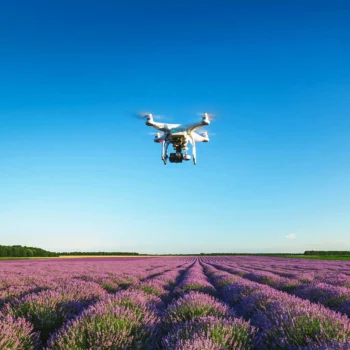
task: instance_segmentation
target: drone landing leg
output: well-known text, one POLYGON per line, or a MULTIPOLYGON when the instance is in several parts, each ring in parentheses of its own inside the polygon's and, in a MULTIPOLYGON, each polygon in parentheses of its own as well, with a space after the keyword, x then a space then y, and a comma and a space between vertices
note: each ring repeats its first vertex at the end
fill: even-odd
POLYGON ((168 155, 168 151, 169 141, 165 141, 167 142, 163 142, 163 152, 162 157, 164 164, 166 164, 168 157, 169 159, 168 155), (165 156, 164 153, 164 145, 165 147, 165 156))
POLYGON ((196 147, 195 142, 193 139, 192 146, 192 152, 194 166, 196 163, 196 147))
POLYGON ((165 142, 162 142, 162 157, 161 157, 164 163, 164 165, 166 164, 165 149, 165 142))

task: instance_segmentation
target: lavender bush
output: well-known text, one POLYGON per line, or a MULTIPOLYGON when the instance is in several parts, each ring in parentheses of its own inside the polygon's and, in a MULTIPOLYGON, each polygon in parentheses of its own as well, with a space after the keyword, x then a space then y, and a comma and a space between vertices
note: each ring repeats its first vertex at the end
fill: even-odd
POLYGON ((158 318, 154 313, 146 309, 141 313, 128 307, 120 306, 110 307, 111 305, 103 303, 99 303, 95 306, 91 307, 87 310, 78 318, 73 321, 69 321, 64 328, 59 331, 51 337, 48 343, 48 349, 66 350, 79 349, 145 349, 152 348, 156 340, 157 327, 158 318))
POLYGON ((252 294, 244 301, 239 309, 243 310, 242 314, 250 317, 252 324, 262 329, 263 344, 268 344, 272 347, 274 346, 286 348, 294 346, 305 346, 311 343, 327 342, 335 340, 338 341, 346 341, 350 336, 350 323, 348 318, 325 308, 321 305, 313 304, 307 301, 281 293, 278 295, 274 291, 252 294))
POLYGON ((43 341, 47 340, 50 333, 54 330, 62 326, 66 319, 71 318, 80 311, 82 310, 82 305, 78 302, 70 301, 62 294, 55 291, 44 291, 37 294, 30 294, 14 302, 12 306, 6 304, 3 310, 3 312, 16 317, 22 317, 31 322, 33 325, 36 331, 40 331, 41 338, 43 341))
MULTIPOLYGON (((165 343, 163 344, 163 348, 167 350, 190 350, 188 349, 195 350, 228 350, 229 348, 226 348, 222 345, 205 336, 194 334, 192 338, 188 339, 180 339, 174 344, 169 345, 165 343)), ((237 349, 235 348, 230 348, 232 349, 237 349)))
POLYGON ((235 313, 233 309, 229 308, 226 304, 223 303, 211 296, 198 292, 189 292, 182 297, 170 304, 167 308, 164 320, 167 324, 176 324, 191 320, 198 317, 211 316, 219 317, 223 318, 228 317, 234 317, 235 313))
POLYGON ((208 280, 203 271, 202 267, 197 260, 185 273, 182 280, 176 288, 174 292, 178 295, 182 295, 190 291, 196 291, 212 295, 216 295, 216 291, 212 284, 208 280))
POLYGON ((350 289, 348 288, 338 286, 330 285, 323 283, 311 283, 313 284, 303 285, 299 286, 295 291, 294 294, 302 298, 307 299, 313 302, 317 302, 322 304, 328 307, 333 310, 338 311, 350 316, 350 289))
MULTIPOLYGON (((237 318, 229 318, 223 319, 211 316, 212 317, 201 317, 182 323, 174 328, 167 336, 162 339, 162 346, 166 349, 185 349, 191 341, 194 348, 200 349, 200 345, 210 349, 209 345, 214 348, 223 349, 250 349, 253 344, 253 340, 255 335, 255 330, 249 323, 237 318)), ((188 350, 193 348, 187 347, 188 350)))
POLYGON ((33 327, 29 322, 22 318, 16 318, 12 316, 8 315, 0 318, 0 349, 17 350, 31 350, 36 348, 39 346, 40 342, 38 333, 35 333, 33 327))
POLYGON ((111 308, 115 306, 122 306, 127 307, 134 310, 138 312, 142 315, 145 310, 149 310, 157 314, 164 310, 165 306, 162 300, 158 297, 144 292, 140 290, 125 290, 109 296, 103 300, 103 303, 111 308))
MULTIPOLYGON (((226 285, 221 291, 224 299, 230 304, 236 306, 237 313, 251 320, 252 324, 260 329, 260 344, 270 347, 284 348, 288 349, 294 347, 312 345, 334 341, 341 342, 346 341, 350 336, 350 322, 348 318, 321 306, 277 290, 266 285, 264 285, 241 278, 230 285, 226 285)), ((209 267, 208 269, 214 277, 216 271, 209 267)))

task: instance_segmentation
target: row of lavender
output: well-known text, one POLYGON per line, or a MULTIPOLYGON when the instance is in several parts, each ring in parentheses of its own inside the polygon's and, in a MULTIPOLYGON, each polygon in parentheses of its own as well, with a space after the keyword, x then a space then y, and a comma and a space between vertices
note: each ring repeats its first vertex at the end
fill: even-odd
MULTIPOLYGON (((2 307, 2 323, 11 326, 5 331, 12 335, 2 342, 3 348, 20 349, 46 348, 51 349, 86 349, 117 348, 144 349, 148 348, 175 349, 248 349, 254 346, 254 338, 256 331, 249 323, 237 318, 234 310, 227 305, 204 293, 216 294, 216 290, 208 281, 198 261, 175 266, 171 269, 163 264, 159 271, 147 276, 139 272, 128 275, 129 285, 123 285, 124 289, 106 295, 106 290, 98 288, 99 292, 93 296, 87 287, 97 283, 106 283, 106 276, 102 277, 91 270, 88 274, 74 274, 70 281, 65 275, 69 287, 62 293, 60 286, 55 285, 55 290, 48 289, 37 293, 33 292, 23 297, 13 299, 2 307), (72 286, 78 284, 85 290, 84 297, 75 289, 72 294, 72 286)), ((55 279, 45 284, 52 286, 55 279)))
POLYGON ((322 305, 313 303, 277 290, 269 286, 247 280, 235 274, 230 273, 228 268, 217 259, 217 264, 213 264, 211 259, 205 259, 204 268, 223 300, 236 310, 237 314, 250 321, 259 331, 257 337, 257 348, 311 349, 350 349, 350 320, 345 316, 330 310, 322 305))
POLYGON ((269 286, 239 277, 251 273, 247 267, 238 268, 236 260, 220 259, 205 259, 200 261, 191 259, 154 259, 114 264, 101 260, 97 263, 89 261, 76 263, 70 262, 69 270, 58 263, 38 265, 34 269, 18 264, 0 272, 1 280, 0 291, 3 295, 0 322, 0 349, 39 349, 43 347, 50 349, 170 349, 178 350, 193 349, 264 349, 268 348, 331 349, 349 349, 350 328, 349 319, 324 307, 285 293, 269 286))
MULTIPOLYGON (((271 272, 272 269, 261 264, 258 266, 254 266, 254 261, 252 261, 252 266, 246 268, 245 264, 240 263, 240 259, 236 259, 239 261, 226 261, 223 266, 221 260, 207 259, 213 263, 217 262, 217 267, 226 266, 225 270, 234 274, 259 283, 268 285, 278 290, 284 291, 304 299, 306 299, 316 303, 320 303, 332 310, 340 312, 350 317, 350 288, 328 283, 321 282, 317 279, 305 278, 304 274, 295 273, 290 272, 288 277, 281 276, 281 274, 271 272)), ((338 273, 333 272, 333 276, 338 273)), ((313 273, 312 269, 309 274, 313 273)), ((337 279, 335 275, 333 279, 337 279)))
MULTIPOLYGON (((303 347, 308 349, 344 347, 350 345, 345 342, 349 335, 350 330, 348 320, 324 308, 277 291, 272 288, 248 281, 238 277, 220 292, 226 304, 202 293, 216 295, 218 292, 203 273, 201 266, 197 262, 186 271, 183 278, 173 291, 173 296, 179 298, 171 303, 164 313, 158 313, 158 318, 150 317, 147 323, 143 323, 141 329, 152 329, 153 333, 147 333, 143 338, 139 338, 138 346, 133 340, 129 339, 128 344, 134 347, 144 347, 146 344, 154 349, 160 343, 160 347, 166 349, 200 349, 265 348, 278 347, 282 348, 303 347), (256 329, 236 316, 242 316, 254 325, 256 329)), ((64 348, 74 348, 72 341, 74 333, 70 332, 63 337, 69 344, 62 343, 61 335, 60 342, 49 343, 53 349, 59 343, 57 349, 64 348)), ((120 320, 121 314, 114 315, 109 321, 103 323, 111 324, 111 320, 120 320)), ((107 309, 101 309, 99 316, 108 314, 107 309)), ((79 330, 78 335, 89 334, 89 332, 79 330)), ((97 332, 93 327, 90 337, 97 332)), ((208 276, 215 277, 210 272, 207 267, 208 276)), ((89 317, 86 326, 92 325, 89 317)), ((100 348, 104 343, 93 344, 100 348)), ((142 320, 147 319, 147 315, 143 315, 142 320)), ((73 330, 74 326, 70 325, 68 329, 73 330)), ((117 343, 115 338, 112 343, 117 343)))
POLYGON ((198 350, 211 349, 215 350, 224 349, 250 349, 256 347, 256 329, 252 327, 249 321, 245 321, 237 315, 236 311, 217 297, 218 293, 216 289, 205 274, 198 259, 184 274, 182 279, 174 290, 174 295, 175 299, 167 308, 163 318, 163 336, 160 348, 170 350, 185 350, 189 349, 198 350))
POLYGON ((216 294, 216 289, 208 281, 200 264, 196 261, 183 271, 162 274, 155 276, 147 281, 132 285, 126 291, 118 292, 95 304, 86 310, 78 317, 69 322, 61 329, 52 335, 48 342, 48 349, 85 349, 89 348, 98 349, 104 348, 129 349, 191 349, 195 350, 214 349, 249 349, 254 347, 256 330, 249 323, 237 317, 235 311, 226 304, 205 293, 216 294), (174 288, 160 290, 165 281, 174 288))
POLYGON ((163 337, 163 347, 169 349, 219 349, 248 348, 267 349, 271 348, 300 349, 348 349, 350 345, 350 322, 348 318, 321 306, 263 285, 242 278, 220 270, 225 269, 224 265, 219 266, 219 270, 215 269, 209 264, 201 263, 207 275, 206 277, 197 262, 188 270, 180 284, 174 289, 179 293, 189 293, 168 307, 166 315, 169 315, 174 307, 176 316, 171 323, 173 328, 177 323, 176 342, 169 345, 163 337), (223 299, 224 303, 210 296, 205 297, 202 293, 207 293, 223 299), (214 324, 217 328, 211 327, 207 324, 214 324), (193 289, 200 293, 192 293, 193 289))
MULTIPOLYGON (((184 333, 192 335, 191 340, 186 338, 186 346, 178 348, 185 349, 199 348, 206 349, 203 344, 212 344, 207 348, 229 349, 242 347, 263 349, 267 348, 306 349, 348 349, 350 345, 350 322, 348 318, 321 306, 263 285, 242 278, 220 270, 225 269, 224 265, 219 266, 219 271, 203 261, 202 265, 212 284, 196 264, 185 277, 176 289, 180 292, 195 290, 221 297, 226 305, 202 294, 190 294, 181 299, 174 305, 192 302, 191 307, 185 308, 189 315, 181 320, 184 324, 179 328, 192 330, 184 333), (200 323, 198 317, 215 316, 217 323, 221 317, 221 324, 225 324, 231 333, 216 329, 213 333, 208 334, 207 328, 201 324, 200 328, 202 333, 194 333, 189 325, 200 323), (241 316, 251 323, 246 323, 236 316, 241 316), (212 336, 218 333, 226 337, 212 336), (199 346, 192 340, 197 339, 199 346), (224 312, 219 306, 226 308, 224 312), (216 305, 214 309, 209 305, 216 305), (229 305, 229 313, 226 312, 229 305)), ((183 333, 179 333, 177 338, 184 338, 183 333)))
POLYGON ((119 349, 129 348, 134 349, 156 348, 160 340, 160 330, 161 318, 165 311, 166 305, 171 299, 174 288, 182 274, 188 267, 189 262, 184 265, 179 265, 171 269, 167 269, 160 273, 154 273, 146 278, 133 282, 124 290, 118 291, 107 296, 83 311, 79 316, 69 321, 49 338, 46 349, 106 349, 110 348, 119 349))
POLYGON ((104 295, 108 292, 114 292, 121 288, 126 288, 140 280, 145 280, 150 277, 174 268, 174 264, 179 264, 179 261, 160 261, 155 259, 126 261, 122 260, 107 261, 103 259, 86 261, 77 260, 33 261, 3 265, 0 274, 0 308, 7 302, 26 295, 36 293, 47 290, 59 290, 68 295, 73 293, 67 289, 77 290, 77 293, 85 293, 80 291, 86 291, 87 294, 91 293, 93 299, 104 295))
POLYGON ((236 265, 244 269, 244 268, 264 271, 273 273, 281 276, 299 280, 305 283, 316 282, 320 282, 338 286, 346 287, 350 288, 350 261, 332 261, 320 260, 298 259, 272 258, 268 257, 249 256, 251 257, 228 257, 219 259, 221 263, 232 264, 236 265))
MULTIPOLYGON (((113 297, 132 300, 137 300, 137 291, 139 290, 139 300, 145 294, 142 290, 151 291, 166 298, 171 288, 171 283, 175 283, 177 276, 194 259, 157 259, 124 261, 119 259, 108 261, 102 260, 78 261, 41 261, 7 264, 1 266, 0 329, 0 349, 39 349, 43 347, 48 339, 54 335, 62 326, 91 309, 105 303, 111 303, 113 297), (133 286, 134 293, 130 296, 122 294, 129 286, 133 286)), ((161 298, 151 300, 155 307, 161 309, 164 305, 161 298)))

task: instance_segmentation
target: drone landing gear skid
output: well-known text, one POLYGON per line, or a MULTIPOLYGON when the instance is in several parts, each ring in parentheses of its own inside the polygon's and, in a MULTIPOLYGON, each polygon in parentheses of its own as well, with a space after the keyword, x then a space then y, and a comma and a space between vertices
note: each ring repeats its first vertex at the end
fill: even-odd
POLYGON ((192 140, 192 152, 193 162, 195 166, 196 164, 196 147, 195 142, 196 141, 192 140))
POLYGON ((168 156, 168 150, 169 144, 168 140, 167 142, 163 141, 165 142, 162 142, 162 159, 164 163, 165 166, 169 157, 168 156))

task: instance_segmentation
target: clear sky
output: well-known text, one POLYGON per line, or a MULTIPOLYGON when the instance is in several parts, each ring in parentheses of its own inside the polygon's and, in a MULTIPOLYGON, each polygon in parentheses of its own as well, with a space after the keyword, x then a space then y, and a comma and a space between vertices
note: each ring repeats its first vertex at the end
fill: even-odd
POLYGON ((249 252, 298 252, 307 249, 350 249, 350 1, 198 1, 194 0, 162 1, 5 1, 0 3, 0 244, 18 244, 36 246, 55 251, 83 250, 134 251, 150 253, 249 252), (167 116, 169 122, 186 122, 198 119, 197 112, 210 111, 218 116, 208 129, 214 133, 209 143, 197 145, 197 166, 191 162, 164 166, 160 158, 161 148, 148 133, 154 131, 130 115, 140 109, 167 116))

